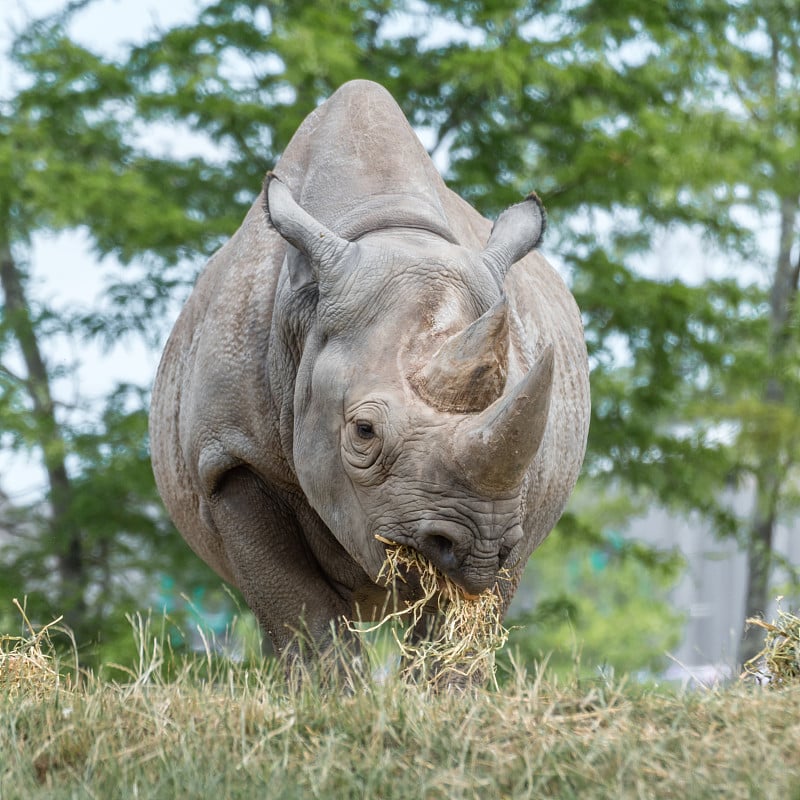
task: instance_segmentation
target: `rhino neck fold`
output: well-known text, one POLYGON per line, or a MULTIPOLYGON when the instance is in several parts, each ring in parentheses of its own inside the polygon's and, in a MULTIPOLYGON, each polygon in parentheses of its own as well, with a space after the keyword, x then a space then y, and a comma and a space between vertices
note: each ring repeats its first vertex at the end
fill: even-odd
POLYGON ((425 198, 410 195, 382 194, 363 199, 357 206, 350 208, 335 221, 332 227, 343 237, 352 241, 372 232, 392 228, 410 228, 424 230, 441 237, 450 243, 456 243, 456 239, 436 207, 425 198))

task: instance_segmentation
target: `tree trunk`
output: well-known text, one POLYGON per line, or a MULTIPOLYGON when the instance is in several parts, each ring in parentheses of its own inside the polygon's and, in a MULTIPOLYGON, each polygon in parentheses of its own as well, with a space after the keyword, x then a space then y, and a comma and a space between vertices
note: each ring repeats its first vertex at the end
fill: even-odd
MULTIPOLYGON (((773 542, 776 518, 773 508, 762 508, 760 502, 772 493, 775 488, 764 485, 768 479, 760 479, 757 484, 757 510, 748 538, 747 548, 748 566, 745 600, 745 620, 764 615, 771 599, 769 593, 773 542)), ((743 664, 757 656, 763 646, 763 629, 756 626, 748 626, 745 621, 740 644, 739 662, 743 664)))
MULTIPOLYGON (((764 398, 767 404, 782 405, 785 401, 785 389, 781 376, 781 363, 788 339, 790 319, 797 295, 800 272, 800 252, 793 265, 791 257, 795 236, 795 222, 798 211, 798 197, 782 198, 780 212, 780 239, 775 275, 770 294, 770 331, 769 352, 771 368, 764 389, 764 398)), ((775 528, 777 520, 776 509, 783 476, 779 474, 777 453, 763 453, 762 469, 756 484, 756 509, 747 544, 748 568, 745 608, 745 619, 764 615, 770 603, 770 578, 775 528)), ((741 636, 739 660, 743 663, 756 656, 763 646, 763 630, 757 627, 748 629, 745 622, 741 636)))
POLYGON ((49 375, 40 350, 35 327, 25 293, 23 278, 7 243, 0 247, 0 286, 4 294, 6 320, 20 348, 27 372, 26 386, 34 411, 38 440, 48 481, 48 496, 50 507, 50 532, 57 545, 57 558, 59 585, 58 612, 64 614, 65 622, 76 630, 81 628, 86 608, 84 594, 86 571, 81 534, 70 518, 70 510, 72 493, 65 462, 66 450, 62 432, 55 413, 55 406, 51 392, 49 375))

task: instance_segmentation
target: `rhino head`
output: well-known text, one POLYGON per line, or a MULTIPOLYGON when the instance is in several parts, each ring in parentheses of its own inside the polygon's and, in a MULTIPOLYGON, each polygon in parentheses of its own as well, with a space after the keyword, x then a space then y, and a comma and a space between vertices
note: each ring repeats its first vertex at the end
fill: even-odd
POLYGON ((530 553, 524 549, 522 521, 524 487, 547 426, 553 375, 553 346, 545 345, 532 366, 516 351, 510 329, 514 318, 501 286, 506 271, 538 244, 545 224, 543 209, 535 196, 505 211, 495 224, 486 247, 477 253, 424 230, 386 227, 351 241, 341 238, 302 209, 283 182, 270 175, 265 195, 270 223, 294 249, 286 258, 293 290, 316 289, 313 321, 302 347, 293 400, 292 455, 297 478, 309 502, 340 543, 375 581, 386 552, 375 535, 416 549, 471 595, 493 586, 502 567, 512 568, 530 553))

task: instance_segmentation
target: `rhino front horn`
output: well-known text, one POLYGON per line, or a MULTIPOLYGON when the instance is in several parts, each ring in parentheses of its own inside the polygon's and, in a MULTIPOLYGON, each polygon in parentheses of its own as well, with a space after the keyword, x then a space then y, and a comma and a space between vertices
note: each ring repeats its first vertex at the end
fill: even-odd
POLYGON ((281 236, 307 257, 312 275, 305 274, 307 269, 295 263, 289 263, 290 276, 293 288, 300 288, 313 280, 318 281, 323 274, 338 263, 351 243, 334 233, 304 210, 294 199, 289 189, 274 173, 269 172, 265 180, 265 209, 271 223, 281 236))
POLYGON ((470 484, 481 490, 494 491, 510 490, 520 485, 529 466, 538 452, 547 426, 553 378, 554 349, 551 343, 544 350, 536 363, 516 386, 479 414, 467 418, 461 426, 455 442, 456 461, 470 484))
POLYGON ((514 205, 502 212, 494 224, 488 242, 481 255, 483 261, 501 285, 509 268, 539 245, 546 229, 547 223, 546 211, 538 195, 534 191, 522 202, 514 205))
POLYGON ((502 393, 506 381, 508 358, 508 301, 504 294, 488 311, 467 327, 447 339, 434 354, 428 363, 411 377, 411 382, 418 394, 432 407, 440 411, 463 413, 481 411, 497 399, 502 393))

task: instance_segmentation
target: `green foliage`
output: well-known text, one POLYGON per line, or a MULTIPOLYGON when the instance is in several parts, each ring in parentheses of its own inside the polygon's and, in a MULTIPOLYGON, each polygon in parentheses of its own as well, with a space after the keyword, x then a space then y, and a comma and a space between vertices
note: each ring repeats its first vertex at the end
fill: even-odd
POLYGON ((87 337, 102 336, 109 345, 136 331, 150 340, 161 338, 159 320, 192 273, 182 262, 186 255, 213 249, 234 225, 221 209, 237 216, 242 203, 224 201, 215 170, 198 159, 161 158, 143 149, 133 102, 134 81, 127 62, 105 59, 69 39, 69 13, 34 22, 15 37, 10 53, 22 87, 12 96, 0 99, 0 250, 3 280, 0 318, 0 446, 37 457, 46 469, 46 495, 27 508, 3 509, 12 527, 0 571, 0 581, 9 596, 27 596, 30 615, 40 619, 63 613, 79 639, 84 659, 91 661, 97 644, 117 639, 127 613, 155 600, 152 576, 160 571, 185 574, 187 581, 211 582, 211 571, 189 558, 162 510, 152 478, 147 445, 147 392, 139 387, 119 386, 98 404, 76 393, 76 403, 64 407, 53 394, 56 382, 74 374, 47 355, 51 347, 71 341, 76 352, 87 337), (36 233, 80 228, 88 232, 98 257, 115 256, 122 266, 115 268, 102 260, 110 285, 108 306, 59 313, 30 299, 32 269, 26 264, 31 240, 36 233), (139 258, 136 278, 124 266, 139 258))
POLYGON ((512 628, 509 649, 525 661, 546 661, 559 674, 569 674, 576 670, 589 675, 608 670, 621 674, 634 673, 659 674, 667 665, 667 653, 680 642, 683 618, 670 607, 667 594, 684 566, 681 556, 675 551, 661 552, 615 532, 615 526, 635 511, 624 501, 591 502, 592 491, 585 484, 576 504, 583 506, 582 514, 565 513, 554 531, 529 562, 521 592, 508 621, 512 628))
MULTIPOLYGON (((672 2, 632 3, 495 0, 327 0, 321 3, 209 0, 191 23, 160 31, 116 58, 102 57, 70 38, 71 19, 88 5, 81 2, 20 32, 10 52, 22 88, 0 101, 0 255, 17 277, 24 301, 15 312, 6 301, 0 314, 0 446, 36 454, 63 486, 51 485, 46 504, 27 511, 25 530, 11 540, 0 578, 20 595, 34 588, 41 615, 76 602, 88 631, 120 620, 154 585, 153 570, 186 576, 187 586, 210 583, 159 511, 146 459, 145 392, 122 386, 94 408, 62 409, 49 391, 59 372, 46 356, 54 337, 98 338, 110 346, 129 335, 161 340, 166 312, 185 291, 205 257, 236 228, 270 168, 305 115, 345 80, 367 77, 384 83, 444 163, 449 185, 491 216, 534 187, 543 197, 552 218, 546 251, 557 254, 583 311, 592 367, 593 412, 586 473, 596 485, 624 485, 639 501, 699 512, 747 546, 754 541, 752 525, 719 502, 723 486, 755 480, 762 523, 797 513, 796 466, 800 452, 797 283, 798 47, 800 17, 791 3, 672 2), (56 314, 26 296, 36 267, 27 263, 30 241, 39 231, 86 230, 98 257, 114 256, 120 264, 99 261, 108 286, 103 305, 56 314), (641 259, 683 228, 698 233, 732 261, 725 280, 646 279, 641 259), (148 150, 145 134, 157 124, 207 143, 202 155, 148 150), (76 551, 82 556, 79 598, 56 590, 76 551), (776 263, 763 256, 763 227, 777 215, 781 221, 776 263), (736 271, 743 265, 762 267, 765 286, 743 286, 736 271), (32 376, 30 354, 43 352, 43 375, 32 376), (122 575, 141 576, 142 583, 128 590, 122 575)), ((663 591, 646 583, 660 558, 635 547, 596 582, 585 560, 606 544, 600 520, 576 512, 559 526, 569 551, 542 550, 534 581, 561 588, 539 596, 539 617, 568 584, 573 621, 592 654, 618 634, 620 660, 633 666, 632 641, 646 642, 641 665, 670 641, 673 622, 641 599, 663 591), (625 586, 623 610, 600 613, 625 586), (561 568, 575 556, 580 583, 561 568)))
POLYGON ((137 387, 119 386, 107 399, 105 408, 90 427, 63 427, 71 460, 71 495, 68 510, 56 519, 48 518, 46 508, 33 509, 23 517, 19 509, 17 531, 3 546, 4 561, 0 565, 0 581, 9 596, 26 597, 28 613, 33 619, 49 619, 64 613, 64 594, 53 568, 54 539, 40 532, 52 530, 54 522, 63 529, 74 527, 81 531, 85 588, 92 605, 77 630, 82 662, 90 665, 116 654, 113 642, 123 638, 129 647, 128 615, 147 606, 156 606, 159 598, 153 581, 161 574, 182 574, 185 587, 220 583, 198 559, 187 558, 184 547, 162 512, 151 473, 147 443, 146 393, 137 387))
POLYGON ((665 588, 642 563, 632 559, 622 559, 614 553, 576 548, 566 556, 554 556, 546 546, 532 563, 530 582, 536 586, 546 587, 533 610, 510 619, 509 624, 520 627, 512 633, 509 646, 530 661, 547 659, 554 669, 562 673, 569 672, 576 663, 589 674, 606 668, 621 674, 635 673, 659 674, 668 666, 667 654, 677 646, 681 639, 682 616, 670 610, 665 588))

